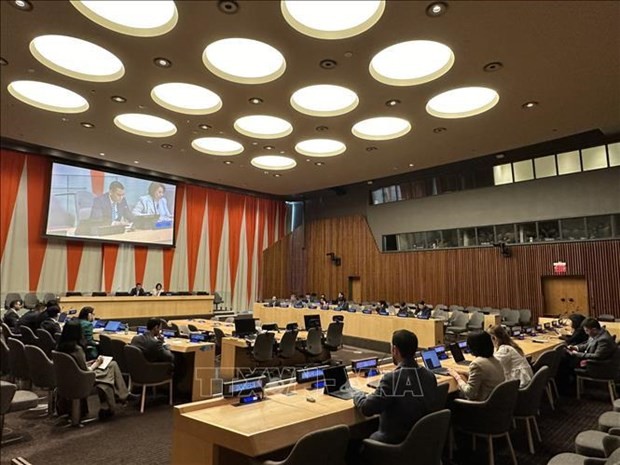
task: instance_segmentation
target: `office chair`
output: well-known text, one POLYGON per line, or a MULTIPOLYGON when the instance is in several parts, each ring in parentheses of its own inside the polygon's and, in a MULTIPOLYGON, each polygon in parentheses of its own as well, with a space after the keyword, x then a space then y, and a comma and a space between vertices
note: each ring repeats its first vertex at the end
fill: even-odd
POLYGON ((24 307, 28 309, 34 309, 37 305, 39 302, 38 298, 36 294, 37 293, 27 293, 26 295, 25 293, 23 304, 24 302, 24 307))
POLYGON ((339 350, 342 346, 343 342, 343 333, 344 323, 340 322, 333 322, 329 324, 324 345, 324 347, 330 351, 335 351, 339 350))
POLYGON ((140 414, 144 412, 147 387, 169 384, 169 405, 173 405, 173 371, 174 365, 169 362, 151 362, 147 361, 143 353, 139 348, 129 345, 124 345, 124 351, 130 376, 129 387, 130 393, 133 385, 142 386, 140 414))
POLYGON ((561 353, 555 350, 549 350, 542 353, 538 358, 532 367, 534 372, 535 373, 546 365, 549 369, 548 381, 546 387, 546 392, 548 400, 552 410, 555 410, 555 401, 559 400, 559 396, 557 392, 557 387, 554 388, 555 384, 555 377, 559 368, 561 353), (554 391, 555 393, 555 400, 554 397, 554 391))
POLYGON ((27 389, 31 388, 29 368, 25 355, 25 346, 19 339, 9 338, 6 342, 9 349, 9 355, 10 371, 18 387, 22 382, 27 389))
POLYGON ((55 349, 57 344, 55 338, 47 331, 38 327, 37 332, 38 343, 38 347, 42 349, 45 354, 48 358, 51 358, 52 352, 55 349))
POLYGON ((18 390, 16 385, 8 382, 0 380, 0 445, 4 446, 21 440, 24 437, 20 435, 5 440, 3 437, 4 425, 4 418, 7 413, 29 409, 37 406, 38 402, 38 396, 33 392, 22 390, 18 390))
POLYGON ((273 332, 266 332, 258 335, 251 350, 251 356, 257 367, 272 367, 273 365, 274 354, 275 336, 273 332))
POLYGON ((88 398, 93 391, 95 386, 95 379, 96 375, 94 371, 82 370, 77 364, 76 360, 68 354, 56 351, 52 351, 52 357, 57 386, 57 394, 59 398, 67 399, 71 401, 71 410, 70 417, 72 426, 82 426, 81 421, 81 400, 88 398))
POLYGON ((21 341, 25 344, 33 345, 38 346, 39 342, 38 338, 30 327, 22 325, 20 327, 21 341))
MULTIPOLYGON (((562 453, 551 458, 547 464, 548 465, 617 465, 620 461, 620 448, 616 448, 609 456, 607 459, 589 457, 574 453, 562 453)), ((608 449, 612 449, 615 441, 613 440, 607 440, 608 444, 608 449)))
POLYGON ((33 384, 39 388, 46 390, 48 403, 48 415, 53 415, 55 408, 55 398, 56 380, 53 362, 41 348, 29 345, 25 346, 25 355, 29 368, 30 376, 33 384))
POLYGON ((577 383, 577 400, 581 399, 581 395, 584 385, 584 381, 596 382, 608 384, 607 385, 611 400, 612 407, 617 396, 616 387, 616 383, 620 382, 620 348, 617 347, 612 357, 607 360, 588 360, 585 368, 575 368, 576 379, 577 383))
POLYGON ((318 328, 312 328, 307 332, 307 337, 303 351, 307 357, 307 362, 310 362, 315 359, 323 353, 322 338, 322 331, 318 328))
POLYGON ((537 422, 536 417, 539 413, 540 404, 542 399, 543 393, 547 387, 549 374, 549 367, 543 365, 535 374, 527 386, 519 390, 513 418, 516 420, 520 419, 525 421, 529 450, 531 454, 535 453, 531 427, 530 422, 532 423, 539 442, 542 441, 537 422))
POLYGON ((286 331, 282 337, 279 344, 279 354, 278 354, 281 359, 290 359, 295 355, 296 351, 296 344, 298 333, 297 329, 290 331, 286 331))
POLYGON ((112 339, 108 336, 104 334, 100 334, 99 337, 99 345, 98 349, 99 355, 113 356, 113 352, 111 342, 112 339))
POLYGON ((214 299, 213 303, 215 307, 215 311, 217 311, 219 310, 219 306, 223 303, 223 300, 219 292, 214 292, 214 299))
POLYGON ((22 300, 21 294, 12 292, 6 294, 4 305, 5 309, 8 309, 11 302, 17 300, 22 300))

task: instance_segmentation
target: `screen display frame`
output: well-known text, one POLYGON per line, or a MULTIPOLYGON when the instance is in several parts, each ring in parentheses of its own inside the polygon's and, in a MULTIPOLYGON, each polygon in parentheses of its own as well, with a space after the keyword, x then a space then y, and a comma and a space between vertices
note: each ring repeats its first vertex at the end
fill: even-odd
MULTIPOLYGON (((131 168, 124 170, 115 167, 103 166, 77 162, 60 158, 50 158, 50 169, 46 187, 44 208, 45 214, 41 236, 46 239, 92 243, 101 243, 124 244, 162 248, 167 249, 176 247, 178 224, 181 216, 177 214, 180 207, 180 200, 178 194, 179 183, 176 179, 159 177, 132 171, 131 168), (156 242, 127 241, 116 239, 108 239, 104 236, 88 237, 90 236, 75 236, 48 234, 49 210, 52 193, 52 178, 54 170, 54 165, 63 165, 76 168, 98 171, 104 173, 108 173, 143 180, 147 182, 159 182, 175 188, 175 198, 174 205, 169 205, 169 209, 174 208, 172 224, 172 244, 167 244, 156 242)), ((105 185, 103 189, 108 189, 105 185)))

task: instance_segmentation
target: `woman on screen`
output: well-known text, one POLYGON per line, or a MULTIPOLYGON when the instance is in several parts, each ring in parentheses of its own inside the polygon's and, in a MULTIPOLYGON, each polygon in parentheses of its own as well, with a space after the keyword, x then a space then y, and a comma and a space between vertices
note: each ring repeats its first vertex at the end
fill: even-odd
POLYGON ((156 182, 151 182, 148 189, 148 194, 140 197, 133 209, 131 213, 135 216, 154 215, 158 214, 160 220, 168 220, 172 219, 172 215, 169 210, 167 205, 167 201, 164 195, 165 191, 165 187, 162 183, 156 182))

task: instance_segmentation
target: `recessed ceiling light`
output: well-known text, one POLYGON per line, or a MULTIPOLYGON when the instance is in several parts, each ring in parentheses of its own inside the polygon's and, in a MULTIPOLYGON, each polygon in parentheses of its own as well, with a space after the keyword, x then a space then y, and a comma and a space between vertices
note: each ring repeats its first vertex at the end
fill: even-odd
POLYGON ((522 106, 522 108, 527 109, 531 109, 537 107, 539 104, 539 102, 535 101, 531 101, 524 103, 522 106))
POLYGON ((427 7, 426 12, 426 14, 431 17, 438 17, 443 15, 447 10, 448 6, 446 3, 440 2, 434 2, 436 3, 432 3, 427 7))
POLYGON ((161 147, 164 149, 172 149, 174 145, 170 144, 164 143, 166 144, 161 144, 161 147))
POLYGON ((245 84, 260 84, 275 80, 285 72, 286 62, 283 55, 271 45, 255 40, 243 38, 229 38, 216 41, 207 46, 202 55, 204 64, 212 73, 221 78, 234 82, 245 84))
POLYGON ((81 122, 80 125, 85 128, 90 129, 95 127, 96 126, 92 123, 88 122, 81 122))
POLYGON ((238 3, 234 0, 219 0, 218 3, 218 9, 224 13, 227 14, 234 14, 238 12, 239 8, 238 3))
POLYGON ((150 1, 146 0, 132 1, 106 1, 98 0, 92 1, 84 0, 80 1, 72 0, 72 5, 81 13, 92 21, 106 28, 123 34, 141 37, 151 37, 165 34, 174 28, 178 20, 178 15, 174 0, 156 0, 150 1))
POLYGON ((70 119, 66 117, 62 117, 61 120, 62 122, 66 122, 65 123, 70 121, 70 119))
POLYGON ((167 137, 173 135, 177 132, 176 126, 171 122, 159 117, 145 114, 129 113, 119 115, 114 118, 114 122, 116 126, 125 131, 137 135, 151 137, 167 137))
POLYGON ((314 164, 317 166, 322 166, 325 164, 322 162, 315 162, 314 164))
POLYGON ((364 149, 369 152, 378 150, 378 147, 374 146, 369 146, 364 149))
POLYGON ((9 2, 11 5, 18 9, 22 11, 29 11, 33 9, 33 7, 29 0, 14 0, 9 2))
POLYGON ((251 164, 255 167, 262 169, 271 170, 286 170, 294 168, 296 166, 296 162, 294 159, 277 155, 265 155, 263 156, 254 157, 251 161, 251 164))
POLYGON ((410 123, 405 119, 393 117, 376 117, 361 121, 355 124, 352 129, 352 133, 357 137, 368 140, 386 140, 400 137, 408 133, 412 127, 410 123))
POLYGON ((242 153, 244 149, 243 145, 235 141, 229 139, 216 137, 205 137, 193 140, 191 144, 194 149, 200 152, 211 155, 222 156, 230 156, 242 153))
POLYGON ((369 66, 369 71, 373 78, 385 84, 396 86, 407 86, 423 84, 438 78, 448 72, 454 64, 455 58, 454 54, 449 47, 438 42, 423 40, 414 40, 396 44, 388 47, 376 54, 372 59, 369 66))
POLYGON ((315 127, 315 129, 316 131, 321 132, 327 131, 329 129, 328 126, 322 125, 315 127))
POLYGON ((331 1, 297 0, 281 0, 281 11, 286 21, 295 29, 303 34, 320 39, 340 39, 355 36, 371 28, 381 17, 385 8, 385 2, 381 0, 335 0, 331 1))
POLYGON ((369 181, 367 181, 368 186, 369 185, 372 185, 373 183, 373 181, 371 180, 369 181))
POLYGON ((447 131, 447 128, 443 127, 437 127, 433 129, 434 134, 435 133, 441 133, 447 131))
POLYGON ((337 62, 335 60, 331 59, 323 59, 325 60, 321 60, 319 64, 321 68, 326 69, 333 69, 337 66, 337 62))
POLYGON ((173 65, 172 64, 171 60, 168 59, 163 57, 157 57, 153 59, 153 63, 157 66, 163 68, 169 68, 173 65))
POLYGON ((213 127, 207 124, 199 124, 198 127, 203 130, 208 130, 212 128, 213 127))
POLYGON ((395 106, 401 103, 401 101, 397 99, 392 99, 385 102, 386 106, 391 107, 395 106))
POLYGON ((492 62, 487 64, 482 68, 486 72, 494 72, 499 70, 503 68, 503 64, 500 62, 492 62))
POLYGON ((313 157, 327 157, 336 156, 343 153, 346 149, 346 145, 340 141, 329 139, 311 139, 302 141, 296 144, 295 149, 300 154, 313 157))
POLYGON ((263 99, 257 97, 253 97, 248 100, 250 104, 257 105, 263 103, 263 99))
POLYGON ((291 105, 299 112, 312 116, 324 117, 341 115, 349 112, 356 108, 359 102, 357 94, 350 89, 340 86, 323 84, 310 86, 298 90, 293 93, 290 100, 291 105))
POLYGON ((273 150, 274 148, 275 147, 270 145, 266 145, 262 147, 266 150, 273 150))
POLYGON ((136 160, 132 163, 136 164, 139 164, 139 161, 136 160))
POLYGON ((8 62, 5 58, 1 57, 0 58, 0 65, 4 66, 9 64, 8 63, 8 62))
POLYGON ((414 167, 414 164, 413 163, 409 163, 408 167, 409 166, 410 167, 414 167))
POLYGON ((175 82, 156 85, 151 92, 151 97, 156 103, 169 110, 185 114, 200 115, 213 113, 219 110, 222 106, 222 102, 219 96, 213 92, 203 87, 192 84, 175 82))
POLYGON ((232 161, 228 160, 227 160, 223 162, 225 165, 232 165, 233 163, 232 161))
POLYGON ((115 55, 98 45, 78 38, 61 35, 45 35, 37 37, 31 41, 29 47, 32 54, 39 62, 51 69, 64 75, 85 81, 102 82, 108 82, 118 80, 124 75, 125 71, 123 64, 115 55))
POLYGON ((281 174, 277 173, 273 174, 273 178, 274 177, 278 178, 281 177, 281 174))
POLYGON ((109 98, 113 101, 117 103, 125 103, 127 99, 121 96, 116 95, 109 98))
POLYGON ((497 154, 496 157, 498 159, 502 159, 506 156, 503 154, 497 154))
POLYGON ((10 94, 22 102, 40 109, 62 113, 80 113, 88 110, 89 106, 88 102, 80 95, 72 91, 62 87, 47 83, 36 81, 21 80, 23 81, 14 81, 9 84, 7 88, 10 94))
POLYGON ((105 153, 104 152, 100 152, 99 155, 101 156, 105 156, 105 153))
POLYGON ((499 102, 499 95, 495 90, 483 87, 463 87, 444 92, 436 96, 429 100, 426 106, 427 112, 433 116, 452 119, 468 117, 477 115, 487 111, 494 107, 499 102))
POLYGON ((291 124, 287 121, 277 117, 265 115, 251 115, 237 119, 234 124, 234 128, 240 133, 249 137, 255 137, 261 139, 268 139, 284 137, 290 134, 293 129, 291 124))

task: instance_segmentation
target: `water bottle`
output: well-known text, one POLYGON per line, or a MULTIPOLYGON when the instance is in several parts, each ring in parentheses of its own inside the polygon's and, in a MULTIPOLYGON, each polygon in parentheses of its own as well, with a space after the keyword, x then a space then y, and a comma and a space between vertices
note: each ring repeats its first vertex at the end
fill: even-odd
POLYGON ((125 328, 124 332, 126 336, 127 335, 129 334, 128 323, 125 323, 125 328))

